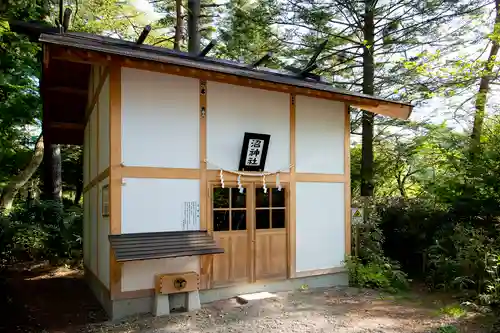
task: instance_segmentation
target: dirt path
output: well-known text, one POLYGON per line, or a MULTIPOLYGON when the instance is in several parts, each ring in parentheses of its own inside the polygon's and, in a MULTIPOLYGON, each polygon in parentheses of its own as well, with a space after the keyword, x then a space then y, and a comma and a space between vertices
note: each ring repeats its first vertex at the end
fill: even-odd
POLYGON ((56 268, 48 267, 42 264, 38 265, 28 265, 2 272, 0 279, 0 301, 6 304, 0 304, 2 311, 0 323, 0 332, 7 332, 12 333, 21 332, 25 333, 30 332, 70 332, 72 328, 91 323, 102 322, 106 320, 106 314, 92 294, 85 282, 81 271, 60 267, 56 268))
MULTIPOLYGON (((452 299, 433 294, 414 294, 391 296, 373 291, 362 291, 352 288, 337 288, 306 290, 293 292, 278 293, 275 298, 251 302, 242 306, 233 299, 220 301, 206 305, 198 312, 155 318, 150 315, 138 316, 119 323, 106 322, 106 315, 84 282, 81 272, 65 268, 40 268, 20 271, 3 275, 0 279, 0 301, 6 301, 0 322, 0 332, 29 332, 66 333, 77 332, 158 333, 239 332, 291 333, 334 332, 342 333, 417 332, 438 332, 438 328, 447 325, 454 325, 462 332, 488 333, 488 322, 480 314, 463 311, 452 299)), ((453 333, 457 330, 441 330, 440 333, 453 333)))
MULTIPOLYGON (((479 315, 457 310, 461 318, 443 313, 443 303, 429 300, 417 302, 411 297, 392 297, 372 291, 361 291, 351 288, 331 288, 283 293, 278 293, 276 298, 256 301, 241 306, 234 300, 219 301, 206 306, 200 311, 190 314, 181 314, 165 318, 138 317, 116 326, 111 325, 97 326, 85 329, 88 331, 126 333, 138 332, 145 333, 163 333, 240 332, 290 333, 319 332, 357 333, 382 332, 434 332, 446 325, 453 325, 463 332, 487 332, 487 326, 479 315)), ((447 333, 456 331, 443 331, 447 333)))

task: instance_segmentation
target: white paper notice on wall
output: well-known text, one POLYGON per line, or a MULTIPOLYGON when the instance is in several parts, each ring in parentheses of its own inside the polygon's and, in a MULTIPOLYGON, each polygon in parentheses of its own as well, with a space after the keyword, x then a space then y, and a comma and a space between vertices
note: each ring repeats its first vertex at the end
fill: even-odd
POLYGON ((198 201, 189 201, 183 203, 183 211, 182 230, 198 230, 199 228, 200 209, 198 201))

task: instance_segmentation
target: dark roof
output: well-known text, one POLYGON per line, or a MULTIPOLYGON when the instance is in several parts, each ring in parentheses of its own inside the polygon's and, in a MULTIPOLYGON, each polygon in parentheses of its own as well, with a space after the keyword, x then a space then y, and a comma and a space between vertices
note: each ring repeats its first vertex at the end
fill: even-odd
POLYGON ((248 65, 236 62, 208 57, 200 57, 186 52, 182 52, 160 47, 141 44, 113 38, 85 33, 70 32, 62 34, 56 33, 42 33, 39 40, 44 43, 52 44, 83 49, 141 59, 171 64, 204 70, 217 72, 281 84, 329 92, 348 96, 352 96, 389 103, 394 103, 402 105, 411 106, 410 103, 399 102, 378 97, 336 88, 330 84, 325 82, 320 82, 310 79, 297 77, 296 75, 266 68, 252 68, 248 65))
POLYGON ((218 247, 212 237, 205 231, 176 231, 174 232, 133 233, 116 235, 109 235, 109 239, 111 246, 115 253, 116 261, 120 262, 140 260, 180 257, 187 256, 225 253, 223 249, 218 247))

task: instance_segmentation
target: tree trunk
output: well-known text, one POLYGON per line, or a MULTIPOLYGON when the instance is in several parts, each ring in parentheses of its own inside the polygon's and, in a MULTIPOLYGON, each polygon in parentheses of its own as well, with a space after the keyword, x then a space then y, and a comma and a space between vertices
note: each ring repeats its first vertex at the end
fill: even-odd
POLYGON ((46 143, 44 157, 43 156, 44 170, 43 195, 43 199, 46 200, 61 201, 62 191, 62 180, 61 159, 60 146, 46 143))
POLYGON ((180 50, 181 43, 182 39, 182 30, 183 26, 182 11, 182 0, 176 0, 176 25, 175 29, 174 48, 176 50, 180 50))
POLYGON ((30 179, 40 165, 43 159, 44 153, 44 144, 43 137, 44 136, 40 135, 35 145, 34 152, 30 161, 26 168, 20 173, 16 176, 12 178, 8 184, 4 188, 2 194, 0 198, 0 210, 4 209, 7 210, 11 208, 13 204, 15 195, 16 195, 20 188, 22 188, 30 179))
MULTIPOLYGON (((374 184, 373 183, 373 165, 374 161, 373 150, 374 114, 367 111, 363 111, 362 118, 362 145, 361 168, 361 196, 369 197, 373 195, 374 184)), ((373 47, 375 35, 374 13, 372 4, 373 0, 365 0, 365 5, 364 26, 363 28, 365 43, 363 50, 363 93, 373 95, 374 93, 374 64, 373 47)))
POLYGON ((188 44, 188 51, 193 54, 199 54, 200 50, 200 43, 201 45, 200 38, 199 26, 200 8, 200 0, 188 0, 188 35, 189 39, 188 44))
POLYGON ((500 29, 500 0, 495 0, 496 12, 495 24, 493 30, 493 37, 490 39, 492 44, 488 58, 484 66, 477 95, 476 94, 474 121, 471 136, 471 140, 469 149, 472 162, 475 159, 480 148, 480 142, 483 126, 487 100, 487 96, 492 78, 492 72, 500 46, 498 41, 500 29))
POLYGON ((74 201, 74 205, 78 205, 80 202, 83 192, 83 182, 79 182, 76 187, 76 191, 74 201))

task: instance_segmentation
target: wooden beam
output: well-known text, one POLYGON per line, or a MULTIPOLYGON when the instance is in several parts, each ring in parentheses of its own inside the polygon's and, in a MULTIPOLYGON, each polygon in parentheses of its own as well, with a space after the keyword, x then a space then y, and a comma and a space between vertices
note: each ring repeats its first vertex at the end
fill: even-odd
POLYGON ((285 69, 290 71, 300 76, 307 77, 313 79, 317 81, 321 81, 321 76, 313 73, 308 72, 305 72, 301 69, 291 66, 285 66, 285 69))
MULTIPOLYGON (((204 80, 199 80, 199 106, 200 110, 199 117, 199 148, 200 168, 199 172, 200 184, 200 212, 200 230, 209 230, 207 216, 209 215, 207 202, 208 192, 207 169, 207 163, 205 162, 207 158, 207 96, 208 92, 207 82, 204 80)), ((204 255, 200 259, 200 285, 201 289, 209 289, 211 286, 211 282, 212 278, 211 269, 213 262, 213 255, 208 255, 206 259, 204 255)))
POLYGON ((349 105, 345 104, 344 117, 344 173, 345 177, 344 190, 345 212, 345 255, 349 256, 351 252, 351 198, 350 157, 350 110, 349 105))
POLYGON ((59 86, 56 86, 52 87, 46 88, 47 91, 52 92, 63 93, 70 94, 74 94, 86 96, 88 95, 88 91, 84 89, 80 89, 67 87, 59 86))
POLYGON ((77 130, 79 131, 84 130, 84 126, 83 124, 75 123, 69 123, 53 122, 49 122, 46 126, 51 129, 58 129, 73 130, 77 130))
POLYGON ((136 42, 137 45, 143 44, 148 35, 151 30, 151 26, 150 25, 146 25, 138 38, 136 42))
MULTIPOLYGON (((122 157, 122 136, 121 130, 122 122, 121 97, 121 67, 116 63, 109 68, 109 142, 109 204, 110 209, 109 226, 109 234, 120 234, 121 230, 122 216, 121 217, 122 207, 122 165, 121 161, 122 157)), ((110 250, 110 295, 113 300, 121 291, 121 276, 122 268, 121 264, 116 261, 114 250, 110 250)))
POLYGON ((290 172, 289 195, 288 224, 287 228, 288 234, 287 251, 288 249, 288 278, 294 278, 296 275, 296 165, 296 98, 296 94, 290 94, 289 99, 289 110, 290 132, 290 163, 291 167, 290 172))
MULTIPOLYGON (((107 77, 109 73, 110 72, 109 67, 105 67, 99 79, 99 83, 97 88, 92 98, 91 102, 87 107, 86 111, 85 112, 85 117, 84 122, 86 125, 88 121, 91 113, 95 106, 98 100, 101 91, 107 77)), ((91 77, 92 82, 93 81, 93 77, 91 77)))
POLYGON ((336 183, 340 182, 341 183, 345 182, 345 178, 346 179, 344 174, 326 174, 306 173, 296 173, 295 176, 295 180, 298 182, 311 182, 332 183, 336 183))
POLYGON ((262 64, 267 62, 272 57, 273 53, 271 52, 267 52, 266 54, 259 59, 255 61, 255 62, 248 66, 251 68, 254 68, 259 66, 262 64))
POLYGON ((216 40, 211 40, 209 44, 200 52, 198 56, 201 57, 203 57, 207 55, 212 49, 212 48, 216 46, 217 42, 216 40))
POLYGON ((85 186, 83 190, 83 193, 85 193, 100 182, 102 181, 109 176, 109 167, 104 170, 104 171, 100 173, 85 186))
POLYGON ((121 174, 123 178, 145 178, 168 179, 200 179, 200 169, 173 168, 150 167, 128 166, 123 166, 121 169, 121 174))
MULTIPOLYGON (((317 46, 313 55, 308 62, 304 70, 311 67, 316 64, 316 61, 319 55, 324 49, 326 46, 328 42, 328 40, 326 40, 317 46)), ((315 69, 317 67, 316 65, 315 69)), ((314 69, 309 70, 310 71, 314 69)))

